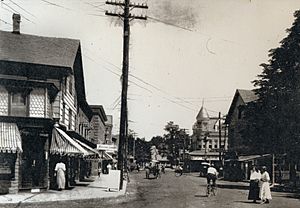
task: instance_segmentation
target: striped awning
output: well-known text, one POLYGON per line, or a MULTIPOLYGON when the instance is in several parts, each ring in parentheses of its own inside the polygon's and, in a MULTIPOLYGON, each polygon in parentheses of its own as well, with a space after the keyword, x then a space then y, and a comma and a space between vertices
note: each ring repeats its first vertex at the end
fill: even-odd
POLYGON ((111 154, 105 151, 103 151, 103 152, 102 156, 103 154, 103 159, 108 160, 114 160, 114 159, 111 154))
POLYGON ((88 154, 87 156, 96 157, 96 158, 100 158, 99 152, 88 145, 82 142, 77 139, 74 138, 74 140, 80 144, 83 148, 87 150, 88 154))
POLYGON ((22 149, 21 136, 17 126, 15 123, 8 123, 0 122, 0 152, 6 152, 11 153, 22 152, 22 149))
POLYGON ((54 128, 53 130, 50 151, 51 154, 58 154, 65 155, 63 154, 78 156, 84 156, 89 155, 89 152, 84 148, 76 141, 65 133, 64 131, 58 128, 54 128))

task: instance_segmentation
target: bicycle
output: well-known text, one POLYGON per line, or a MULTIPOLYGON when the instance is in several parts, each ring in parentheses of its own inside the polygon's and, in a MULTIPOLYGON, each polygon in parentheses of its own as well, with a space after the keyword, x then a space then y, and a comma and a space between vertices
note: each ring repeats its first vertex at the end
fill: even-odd
POLYGON ((211 195, 216 196, 216 185, 213 185, 211 181, 210 181, 208 185, 207 183, 207 193, 206 191, 207 197, 213 196, 211 195))

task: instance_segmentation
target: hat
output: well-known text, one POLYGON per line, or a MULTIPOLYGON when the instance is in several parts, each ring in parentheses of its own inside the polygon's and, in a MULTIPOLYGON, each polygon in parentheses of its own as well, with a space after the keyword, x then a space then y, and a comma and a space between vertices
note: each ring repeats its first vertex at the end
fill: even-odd
POLYGON ((267 167, 266 166, 262 166, 262 170, 267 170, 267 167))

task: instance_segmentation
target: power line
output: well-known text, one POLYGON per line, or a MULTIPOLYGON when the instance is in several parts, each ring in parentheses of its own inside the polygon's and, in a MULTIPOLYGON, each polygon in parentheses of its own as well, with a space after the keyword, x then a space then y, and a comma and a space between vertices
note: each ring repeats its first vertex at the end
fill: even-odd
POLYGON ((65 9, 69 10, 73 10, 71 9, 66 7, 55 3, 51 2, 47 0, 40 0, 43 2, 50 4, 50 5, 65 9))
MULTIPOLYGON (((159 18, 148 16, 148 18, 158 22, 162 23, 166 25, 171 26, 191 32, 200 34, 201 35, 208 37, 209 39, 208 38, 206 45, 212 38, 211 39, 211 35, 206 34, 202 33, 199 32, 188 28, 177 25, 166 21, 160 20, 159 18)), ((222 38, 220 38, 218 39, 223 41, 237 44, 237 43, 231 40, 226 39, 222 38)), ((207 48, 208 51, 213 54, 215 55, 216 54, 207 48)), ((207 45, 205 46, 207 47, 207 45)))
POLYGON ((106 4, 104 3, 100 5, 95 5, 91 3, 87 2, 84 2, 84 3, 93 7, 93 8, 100 9, 104 11, 105 11, 104 8, 100 8, 106 4))
POLYGON ((29 14, 34 17, 37 17, 22 7, 18 4, 11 0, 8 0, 15 5, 28 14, 29 14))
MULTIPOLYGON (((152 84, 151 84, 136 76, 131 74, 128 75, 131 77, 133 77, 143 83, 149 86, 150 86, 158 91, 159 91, 165 94, 178 100, 180 100, 186 103, 192 104, 195 108, 196 106, 192 103, 188 101, 186 101, 180 98, 176 97, 173 96, 163 90, 158 87, 157 87, 152 84)), ((166 98, 162 96, 159 96, 162 98, 169 101, 170 102, 178 105, 187 109, 195 111, 196 110, 189 107, 175 101, 170 99, 171 98, 166 98)), ((107 63, 115 67, 116 69, 121 70, 121 68, 110 62, 102 58, 100 59, 104 60, 107 63)), ((130 81, 128 82, 132 83, 141 88, 152 93, 153 93, 152 91, 137 84, 134 82, 130 81)))
POLYGON ((192 32, 194 31, 188 28, 183 27, 169 22, 164 21, 154 17, 148 16, 148 18, 154 20, 158 22, 160 22, 167 25, 175 27, 181 29, 192 32))
POLYGON ((0 20, 0 21, 4 23, 12 26, 12 24, 1 19, 0 20))
POLYGON ((34 22, 27 18, 18 11, 4 2, 5 1, 1 1, 1 3, 10 9, 10 11, 6 8, 5 7, 1 7, 4 9, 12 13, 17 13, 21 15, 24 19, 35 24, 34 22))

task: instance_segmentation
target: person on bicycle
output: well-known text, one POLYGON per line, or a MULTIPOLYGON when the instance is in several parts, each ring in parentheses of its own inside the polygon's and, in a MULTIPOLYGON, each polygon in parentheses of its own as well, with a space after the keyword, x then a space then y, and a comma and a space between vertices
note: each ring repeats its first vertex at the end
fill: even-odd
POLYGON ((212 183, 213 188, 214 187, 216 186, 216 181, 218 174, 217 170, 216 169, 213 164, 210 164, 209 168, 207 170, 207 185, 209 185, 212 180, 213 185, 212 183))

